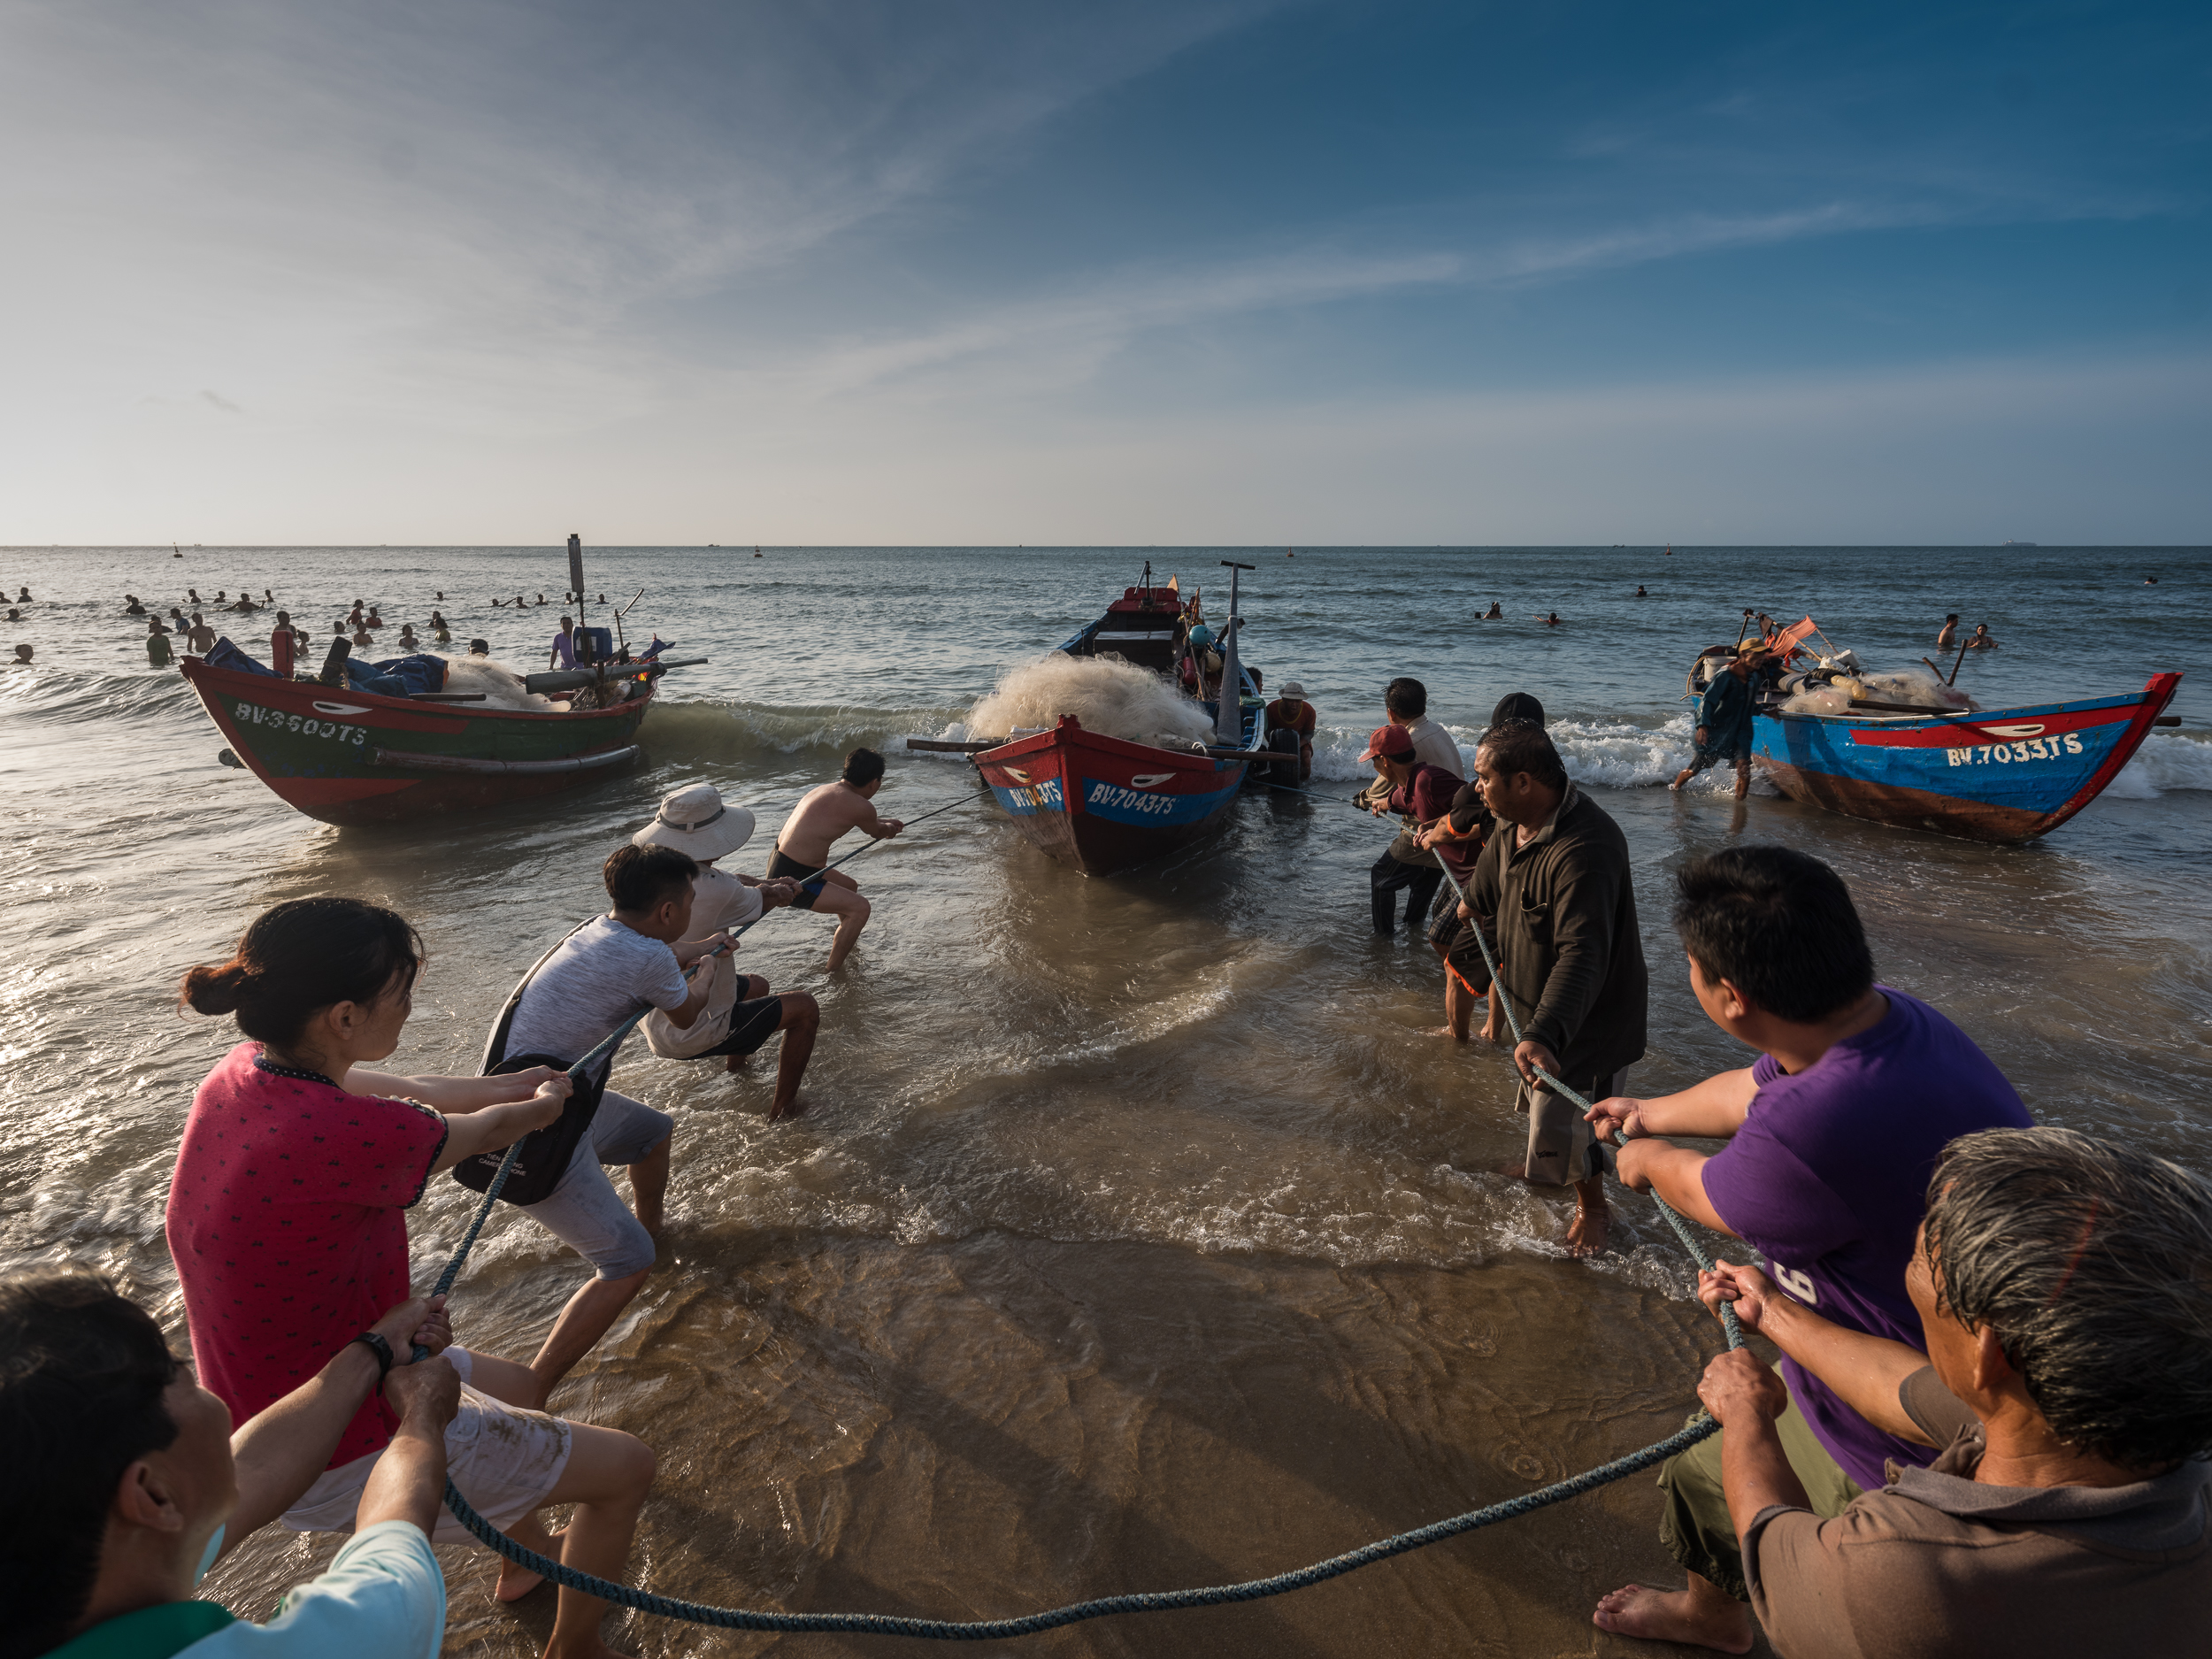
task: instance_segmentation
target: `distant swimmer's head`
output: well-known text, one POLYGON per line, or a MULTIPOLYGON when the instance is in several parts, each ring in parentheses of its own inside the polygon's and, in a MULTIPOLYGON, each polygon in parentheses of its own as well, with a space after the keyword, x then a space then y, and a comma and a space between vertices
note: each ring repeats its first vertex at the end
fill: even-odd
POLYGON ((488 657, 489 652, 488 641, 481 638, 476 638, 470 641, 467 653, 472 656, 488 657))
POLYGON ((388 909, 349 897, 324 897, 281 902, 259 915, 241 937, 228 962, 193 967, 183 978, 179 1003, 207 1016, 234 1015, 244 1036, 288 1050, 300 1046, 357 1060, 380 1059, 392 1052, 411 1007, 411 990, 424 957, 421 941, 410 924, 388 909))
POLYGON ((32 664, 34 655, 34 648, 29 642, 19 642, 14 646, 15 661, 18 664, 27 665, 32 664))
POLYGON ((886 764, 883 756, 867 748, 857 748, 846 757, 841 776, 845 783, 864 793, 872 793, 885 775, 886 764))
POLYGON ((703 864, 734 853, 749 841, 755 830, 755 814, 743 805, 726 805, 714 785, 702 783, 686 787, 664 796, 653 820, 632 837, 634 846, 662 845, 675 848, 703 864))
POLYGON ((277 611, 275 619, 278 624, 288 626, 291 624, 288 611, 281 609, 277 611))

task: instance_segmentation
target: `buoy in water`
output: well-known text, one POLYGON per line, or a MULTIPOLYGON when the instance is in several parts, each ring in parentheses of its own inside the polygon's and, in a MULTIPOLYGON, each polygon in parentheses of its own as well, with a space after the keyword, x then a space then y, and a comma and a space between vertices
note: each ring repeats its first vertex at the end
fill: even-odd
POLYGON ((219 751, 217 758, 219 764, 227 767, 243 770, 243 763, 230 748, 224 748, 219 751))

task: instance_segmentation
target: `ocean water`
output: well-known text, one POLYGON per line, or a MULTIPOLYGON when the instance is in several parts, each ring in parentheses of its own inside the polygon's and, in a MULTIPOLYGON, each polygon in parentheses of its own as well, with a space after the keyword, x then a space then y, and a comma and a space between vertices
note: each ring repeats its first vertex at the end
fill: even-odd
MULTIPOLYGON (((1746 1058, 1698 1012, 1666 924, 1671 872, 1689 856, 1747 839, 1787 842, 1830 860, 1853 886, 1885 978, 1942 1006, 1990 1051, 2042 1119, 2131 1139, 2201 1169, 2212 1117, 2212 552, 2159 549, 591 549, 587 580, 700 666, 671 675, 642 729, 646 765, 562 797, 430 825, 342 832, 303 818, 214 757, 222 741, 176 672, 151 672, 122 601, 270 588, 320 647, 356 595, 421 627, 432 604, 517 666, 541 666, 558 604, 518 613, 488 600, 567 586, 563 552, 547 548, 0 549, 0 583, 34 594, 0 643, 32 642, 35 665, 2 670, 0 862, 11 905, 0 959, 0 1259, 96 1262, 175 1318, 160 1212, 189 1094, 233 1033, 173 1010, 175 983, 278 899, 341 891, 393 904, 421 928, 432 956, 395 1070, 467 1071, 513 978, 601 898, 596 868, 672 787, 708 780, 761 817, 737 868, 761 870, 784 813, 857 742, 891 754, 887 812, 970 800, 852 863, 876 914, 849 968, 826 975, 827 924, 780 913, 744 939, 745 966, 822 1000, 825 1026, 797 1122, 766 1124, 771 1062, 737 1076, 626 1052, 618 1083, 679 1118, 671 1229, 656 1278, 555 1407, 641 1433, 663 1457, 632 1573, 664 1592, 749 1605, 995 1616, 1090 1594, 1272 1572, 1614 1457, 1677 1425, 1717 1340, 1663 1225, 1632 1196, 1599 1262, 1563 1258, 1564 1206, 1493 1174, 1519 1150, 1503 1060, 1443 1041, 1434 958, 1416 940, 1371 935, 1364 872, 1387 832, 1335 800, 1252 793, 1212 839, 1129 876, 1088 880, 1030 849, 950 757, 902 753, 906 735, 951 735, 1001 672, 1067 637, 1150 563, 1226 608, 1225 557, 1242 560, 1247 657, 1319 707, 1316 789, 1348 796, 1388 679, 1412 673, 1465 748, 1508 690, 1539 695, 1569 764, 1628 834, 1653 981, 1651 1048, 1632 1087, 1658 1094, 1746 1058), (1913 664, 1949 610, 2001 639, 1958 677, 1985 705, 2122 693, 2176 668, 2184 729, 2157 733, 2098 803, 2034 846, 2000 849, 1855 823, 1706 774, 1680 796, 1661 787, 1688 756, 1683 670, 1749 607, 1816 619, 1874 671, 1913 664)), ((1586 1652, 1594 1599, 1626 1578, 1666 1577, 1648 1482, 1639 1482, 1279 1602, 1065 1631, 1022 1644, 1031 1653, 1586 1652)), ((573 1258, 511 1211, 488 1229, 454 1301, 464 1341, 526 1357, 580 1276, 573 1258)), ((495 1609, 486 1555, 450 1550, 451 1652, 534 1652, 550 1597, 495 1609)), ((333 1544, 265 1533, 209 1583, 254 1614, 333 1544)), ((410 1221, 426 1279, 459 1235, 472 1196, 440 1180, 410 1221)), ((778 1643, 623 1619, 609 1633, 639 1653, 755 1651, 778 1643)), ((259 655, 272 619, 208 615, 259 655)), ((807 1653, 884 1645, 810 1637, 807 1653)))

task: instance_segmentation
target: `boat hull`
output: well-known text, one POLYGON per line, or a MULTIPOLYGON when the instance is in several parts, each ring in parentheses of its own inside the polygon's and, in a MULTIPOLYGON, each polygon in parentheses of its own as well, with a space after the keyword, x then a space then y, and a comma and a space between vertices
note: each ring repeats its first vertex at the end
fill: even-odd
POLYGON ((554 794, 621 771, 640 757, 634 736, 651 700, 651 687, 613 709, 569 713, 476 709, 471 705, 431 703, 211 666, 196 657, 185 657, 182 672, 243 764, 285 803, 311 818, 343 826, 394 822, 482 809, 554 794))
POLYGON ((1161 749, 1086 732, 1073 717, 1064 717, 1055 729, 1018 739, 976 756, 974 763, 1002 809, 1024 835, 1048 854, 1089 874, 1112 873, 1179 849, 1203 835, 1237 796, 1248 763, 1161 749))
POLYGON ((2032 840, 2065 822, 2100 795, 2139 748, 2175 693, 2179 673, 2161 673, 2135 695, 2036 705, 1979 713, 1883 719, 1862 715, 1759 714, 1754 721, 1755 762, 1792 798, 1850 816, 1984 841, 2014 843, 2032 840))

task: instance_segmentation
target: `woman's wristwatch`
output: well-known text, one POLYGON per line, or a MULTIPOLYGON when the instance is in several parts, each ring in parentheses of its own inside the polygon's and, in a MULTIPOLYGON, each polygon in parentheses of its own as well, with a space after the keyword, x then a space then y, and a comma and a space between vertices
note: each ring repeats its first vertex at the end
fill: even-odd
POLYGON ((380 1366, 380 1386, 396 1363, 394 1352, 387 1339, 375 1332, 368 1332, 355 1337, 349 1345, 358 1344, 367 1347, 377 1359, 380 1366))

